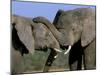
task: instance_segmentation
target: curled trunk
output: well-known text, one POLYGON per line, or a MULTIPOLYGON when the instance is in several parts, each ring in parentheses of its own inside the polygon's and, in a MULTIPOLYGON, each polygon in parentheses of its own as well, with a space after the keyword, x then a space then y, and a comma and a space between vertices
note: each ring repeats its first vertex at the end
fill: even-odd
POLYGON ((42 17, 37 17, 32 20, 37 23, 42 23, 46 25, 48 27, 55 37, 60 43, 61 44, 62 44, 62 40, 61 42, 62 38, 63 40, 62 33, 61 34, 51 22, 50 24, 50 20, 49 22, 46 18, 42 17))

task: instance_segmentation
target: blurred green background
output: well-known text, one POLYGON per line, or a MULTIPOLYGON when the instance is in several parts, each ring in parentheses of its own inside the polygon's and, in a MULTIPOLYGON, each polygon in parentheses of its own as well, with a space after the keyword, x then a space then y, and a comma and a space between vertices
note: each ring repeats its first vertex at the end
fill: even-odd
MULTIPOLYGON (((15 65, 14 66, 14 70, 18 73, 30 73, 43 72, 43 69, 49 54, 50 54, 50 50, 49 50, 46 52, 40 51, 36 51, 35 49, 35 53, 33 55, 29 54, 26 54, 23 56, 21 61, 15 65)), ((60 52, 57 58, 56 58, 51 67, 49 71, 51 72, 52 71, 64 71, 69 69, 68 62, 68 54, 66 55, 65 56, 63 51, 61 54, 60 52)))

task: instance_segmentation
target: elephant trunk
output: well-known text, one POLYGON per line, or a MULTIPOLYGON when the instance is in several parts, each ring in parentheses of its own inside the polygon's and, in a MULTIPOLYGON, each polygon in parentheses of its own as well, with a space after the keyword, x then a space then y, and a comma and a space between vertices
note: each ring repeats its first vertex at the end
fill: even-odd
POLYGON ((60 42, 62 35, 61 34, 51 22, 50 24, 50 20, 49 22, 46 18, 42 17, 37 17, 33 19, 33 22, 40 23, 46 24, 45 25, 49 28, 47 29, 51 29, 50 30, 57 40, 60 42))

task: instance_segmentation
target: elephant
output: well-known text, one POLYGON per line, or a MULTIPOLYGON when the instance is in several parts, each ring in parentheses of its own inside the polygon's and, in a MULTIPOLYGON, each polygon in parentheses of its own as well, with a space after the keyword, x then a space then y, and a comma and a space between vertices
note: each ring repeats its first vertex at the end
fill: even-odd
POLYGON ((76 9, 64 11, 65 10, 58 10, 58 11, 54 19, 53 23, 52 23, 48 20, 47 19, 47 18, 40 16, 33 19, 33 21, 39 23, 37 22, 41 22, 43 23, 50 29, 52 33, 58 41, 60 45, 64 48, 67 48, 68 46, 68 51, 64 53, 67 54, 69 51, 69 64, 70 70, 81 70, 82 68, 85 69, 85 70, 90 69, 95 69, 96 67, 96 51, 95 44, 96 40, 95 27, 95 15, 96 17, 95 13, 95 9, 93 8, 76 8, 76 9), (84 66, 82 67, 82 61, 84 66))
MULTIPOLYGON (((37 23, 33 22, 31 18, 28 18, 16 15, 12 15, 11 23, 12 37, 12 47, 13 49, 11 50, 13 58, 16 57, 16 53, 17 51, 19 55, 20 52, 20 56, 23 56, 25 54, 29 54, 27 53, 34 54, 34 51, 37 50, 43 51, 46 52, 48 48, 49 49, 51 50, 49 57, 50 57, 52 57, 50 58, 46 60, 49 60, 48 64, 47 62, 48 65, 54 61, 50 61, 52 60, 50 59, 52 58, 53 60, 58 57, 59 52, 63 52, 60 50, 60 46, 59 43, 48 28, 42 23, 37 23), (52 56, 51 55, 52 53, 52 56)), ((12 61, 14 61, 13 59, 12 61)), ((13 65, 13 62, 12 63, 13 65)))

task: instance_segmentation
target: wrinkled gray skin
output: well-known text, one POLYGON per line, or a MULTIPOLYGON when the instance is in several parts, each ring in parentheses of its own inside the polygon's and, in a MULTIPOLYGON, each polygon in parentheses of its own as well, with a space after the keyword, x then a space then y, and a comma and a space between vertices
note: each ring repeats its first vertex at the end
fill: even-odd
POLYGON ((58 11, 54 20, 53 24, 51 24, 45 17, 43 20, 43 17, 38 17, 33 19, 33 21, 38 23, 39 22, 43 22, 51 31, 57 40, 59 41, 60 45, 66 47, 70 45, 72 46, 72 48, 70 52, 69 59, 70 70, 75 70, 79 69, 77 70, 83 69, 81 68, 82 58, 82 53, 83 55, 84 69, 95 69, 96 67, 96 62, 95 49, 96 51, 95 46, 95 9, 87 8, 80 8, 76 9, 67 11, 60 10, 58 11))
MULTIPOLYGON (((13 62, 11 63, 15 65, 13 58, 16 57, 14 58, 21 56, 22 55, 23 57, 23 54, 32 53, 33 55, 34 51, 34 50, 38 50, 47 51, 47 48, 51 49, 51 53, 49 54, 52 54, 52 58, 53 60, 55 59, 54 56, 56 56, 58 53, 59 52, 54 49, 59 49, 60 51, 60 47, 58 42, 49 29, 42 23, 38 23, 32 22, 32 19, 27 18, 20 16, 16 15, 12 15, 12 22, 11 20, 12 30, 11 28, 12 32, 12 51, 11 49, 12 55, 13 56, 12 59, 13 62), (19 55, 19 52, 20 53, 22 54, 19 55), (17 54, 18 52, 18 55, 15 54, 17 54), (53 51, 53 55, 52 53, 53 51)), ((50 61, 49 63, 51 63, 50 61)), ((50 55, 49 56, 50 58, 50 55)))

